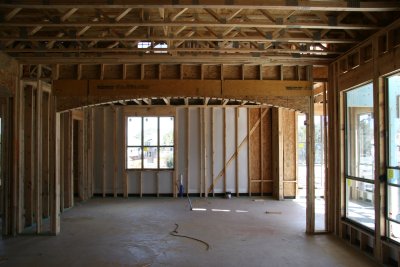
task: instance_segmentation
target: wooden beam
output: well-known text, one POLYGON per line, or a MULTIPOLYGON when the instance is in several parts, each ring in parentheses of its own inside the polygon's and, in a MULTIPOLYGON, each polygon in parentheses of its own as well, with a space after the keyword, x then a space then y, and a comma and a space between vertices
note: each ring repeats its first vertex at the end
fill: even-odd
POLYGON ((4 21, 9 21, 17 15, 22 9, 23 8, 13 8, 11 11, 4 16, 4 21))
POLYGON ((49 137, 50 133, 50 97, 48 93, 43 93, 42 110, 42 158, 43 181, 42 185, 42 197, 43 217, 48 218, 50 213, 49 192, 50 170, 49 159, 50 161, 50 141, 49 137))
POLYGON ((251 177, 250 158, 250 153, 251 149, 250 144, 251 146, 250 139, 250 109, 246 109, 247 117, 247 134, 246 138, 247 144, 247 157, 248 181, 248 191, 250 198, 252 194, 251 185, 251 177))
POLYGON ((283 121, 282 110, 279 108, 272 108, 272 126, 273 124, 272 133, 272 151, 274 151, 274 155, 272 164, 273 168, 273 173, 274 181, 273 188, 274 186, 273 194, 275 199, 280 200, 284 200, 283 182, 284 178, 283 159, 284 161, 283 155, 284 151, 283 150, 283 121))
POLYGON ((315 185, 314 168, 314 159, 315 155, 314 150, 315 145, 314 120, 314 102, 312 97, 310 97, 309 112, 306 116, 307 122, 307 153, 306 152, 307 158, 307 193, 306 216, 306 233, 313 233, 315 230, 315 188, 314 183, 315 185))
MULTIPOLYGON (((210 165, 211 170, 211 174, 212 180, 214 177, 214 155, 214 130, 215 132, 214 125, 214 109, 212 106, 210 112, 211 112, 210 116, 211 132, 211 136, 210 140, 211 144, 211 167, 210 165)), ((214 184, 211 184, 210 187, 212 190, 212 196, 215 197, 215 193, 214 184)), ((210 190, 206 191, 207 196, 210 192, 210 190)))
POLYGON ((190 115, 189 108, 187 105, 186 110, 186 194, 188 197, 189 193, 189 169, 190 151, 190 129, 189 125, 190 121, 190 115))
POLYGON ((51 128, 50 141, 50 152, 52 156, 50 158, 50 198, 50 223, 51 225, 50 230, 51 234, 56 235, 60 233, 60 172, 61 174, 60 161, 61 152, 60 143, 60 114, 56 112, 56 97, 50 95, 50 124, 51 128))
POLYGON ((235 161, 235 186, 236 196, 239 197, 239 165, 238 148, 238 139, 239 135, 238 132, 239 114, 239 108, 235 108, 235 154, 237 155, 235 161))
MULTIPOLYGON (((347 2, 319 1, 305 0, 301 1, 301 5, 288 5, 286 0, 277 0, 273 2, 267 2, 263 0, 255 0, 251 2, 230 4, 229 8, 245 8, 251 10, 256 10, 260 9, 267 10, 301 11, 305 10, 314 11, 351 11, 360 12, 365 11, 369 12, 390 11, 398 11, 400 8, 400 3, 389 1, 360 1, 360 6, 350 6, 347 2)), ((84 3, 78 4, 71 4, 71 2, 64 0, 49 4, 43 4, 43 0, 33 0, 28 3, 18 4, 13 3, 2 5, 6 8, 14 8, 47 9, 66 9, 72 6, 79 8, 93 8, 93 5, 84 3)), ((101 9, 112 9, 135 8, 160 8, 160 3, 144 3, 140 0, 133 0, 129 2, 129 4, 124 3, 114 4, 109 4, 109 0, 98 1, 96 8, 101 9)), ((177 5, 171 2, 161 5, 165 8, 176 9, 184 7, 185 8, 226 8, 226 0, 216 0, 205 3, 191 2, 193 3, 182 5, 177 5)))
MULTIPOLYGON (((263 171, 264 165, 264 153, 263 136, 264 138, 263 131, 263 123, 262 108, 259 108, 260 124, 259 131, 260 149, 260 159, 259 157, 260 163, 260 180, 264 180, 264 169, 263 171)), ((263 186, 263 182, 261 182, 260 185, 261 196, 265 195, 264 194, 263 186)))

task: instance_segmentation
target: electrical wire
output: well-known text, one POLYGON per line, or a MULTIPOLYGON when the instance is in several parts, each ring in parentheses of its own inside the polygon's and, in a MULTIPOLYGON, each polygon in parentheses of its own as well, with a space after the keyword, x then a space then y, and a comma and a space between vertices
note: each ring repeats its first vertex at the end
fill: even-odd
POLYGON ((175 228, 171 233, 170 231, 170 235, 174 236, 181 237, 197 241, 198 242, 202 243, 206 246, 206 250, 208 251, 210 247, 210 245, 206 242, 202 240, 192 237, 184 235, 182 235, 178 234, 178 231, 179 225, 175 223, 175 228))

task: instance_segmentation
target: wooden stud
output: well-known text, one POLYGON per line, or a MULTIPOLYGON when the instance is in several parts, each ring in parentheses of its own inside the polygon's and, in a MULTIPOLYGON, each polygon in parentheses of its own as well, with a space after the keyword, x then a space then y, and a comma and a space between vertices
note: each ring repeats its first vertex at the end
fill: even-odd
POLYGON ((118 165, 118 156, 117 137, 117 132, 118 122, 117 109, 115 106, 113 109, 114 120, 113 135, 113 145, 114 149, 113 162, 114 169, 113 182, 113 193, 114 197, 117 197, 117 185, 118 165))
POLYGON ((200 153, 199 161, 200 175, 200 180, 199 178, 200 185, 199 183, 200 188, 199 192, 200 196, 201 198, 203 193, 204 175, 203 169, 204 161, 203 152, 204 142, 204 138, 203 133, 204 135, 203 129, 203 125, 204 109, 200 108, 198 108, 199 121, 198 121, 200 141, 199 143, 200 153))
POLYGON ((251 187, 251 177, 250 160, 250 123, 250 109, 247 109, 247 134, 246 138, 247 142, 247 157, 248 175, 248 191, 250 198, 252 194, 251 187))
POLYGON ((207 186, 207 181, 208 177, 207 173, 208 159, 207 147, 208 141, 208 137, 207 139, 208 134, 207 127, 206 116, 205 111, 206 111, 203 107, 202 112, 203 110, 203 149, 204 163, 203 167, 204 179, 204 191, 205 197, 208 197, 207 186))
POLYGON ((179 162, 178 158, 179 144, 181 142, 177 141, 179 140, 179 121, 177 118, 177 116, 175 116, 174 119, 174 169, 172 181, 173 190, 173 194, 176 199, 177 195, 177 189, 179 185, 179 182, 178 182, 180 178, 179 175, 179 162))
POLYGON ((235 108, 235 153, 236 157, 235 164, 235 186, 236 196, 239 197, 239 163, 238 146, 238 139, 239 135, 238 132, 239 112, 239 108, 235 108))
POLYGON ((274 181, 273 188, 274 186, 273 194, 275 199, 280 200, 284 200, 283 183, 284 178, 283 159, 284 161, 283 154, 283 133, 282 127, 283 125, 282 112, 281 108, 274 108, 272 111, 272 125, 274 126, 272 129, 272 149, 275 153, 272 164, 273 168, 273 173, 274 181))
POLYGON ((139 185, 139 195, 141 199, 143 196, 143 176, 144 172, 142 171, 140 172, 139 185))
POLYGON ((104 198, 106 195, 106 153, 106 147, 107 143, 106 132, 107 128, 106 121, 106 117, 107 113, 106 112, 106 108, 103 108, 103 141, 102 162, 102 197, 104 198))
POLYGON ((190 138, 189 140, 190 134, 190 129, 189 125, 190 121, 190 116, 189 107, 187 107, 186 110, 186 150, 186 187, 187 197, 189 194, 189 167, 190 149, 190 138))
POLYGON ((127 157, 127 153, 126 149, 127 145, 127 138, 126 133, 127 131, 126 126, 127 122, 127 118, 128 117, 124 116, 123 129, 124 136, 123 140, 124 156, 125 154, 124 159, 125 161, 123 166, 123 193, 125 198, 129 197, 128 196, 128 175, 126 157, 127 157))
POLYGON ((156 191, 157 197, 160 197, 160 188, 159 190, 160 186, 159 184, 160 182, 160 173, 158 170, 156 173, 156 181, 157 179, 156 184, 156 191))
POLYGON ((313 97, 310 97, 309 114, 308 112, 306 116, 307 120, 307 194, 306 217, 306 233, 315 233, 315 188, 314 183, 315 185, 314 168, 314 159, 315 155, 314 150, 315 145, 314 136, 315 136, 314 131, 314 104, 313 97))
POLYGON ((43 195, 42 203, 43 209, 43 215, 45 218, 49 217, 49 178, 50 180, 49 173, 49 167, 50 169, 49 162, 50 155, 49 144, 49 134, 50 126, 49 128, 50 119, 49 114, 50 116, 50 97, 48 93, 43 93, 42 116, 42 122, 43 128, 42 126, 43 132, 42 136, 43 154, 42 166, 43 172, 43 185, 42 189, 43 195))
MULTIPOLYGON (((210 111, 211 112, 210 116, 211 130, 211 139, 210 137, 211 145, 211 167, 210 165, 211 171, 211 176, 213 180, 214 178, 214 157, 215 159, 214 150, 214 108, 212 107, 210 111)), ((212 185, 212 196, 215 197, 215 192, 213 184, 212 185)), ((207 191, 206 193, 208 194, 209 192, 207 191)))
POLYGON ((223 108, 223 171, 223 183, 224 193, 228 192, 227 191, 227 184, 226 167, 226 130, 226 108, 223 108))
POLYGON ((52 155, 53 155, 50 159, 50 216, 51 228, 50 230, 51 234, 56 235, 60 233, 60 176, 61 172, 60 163, 60 156, 62 155, 60 145, 60 114, 56 112, 56 97, 52 96, 50 98, 50 122, 51 127, 50 142, 50 150, 52 155))
POLYGON ((32 203, 33 205, 34 173, 35 168, 34 159, 34 153, 35 149, 34 144, 34 100, 34 92, 32 87, 28 86, 23 89, 25 97, 25 102, 24 117, 25 121, 24 130, 24 160, 25 164, 24 173, 24 197, 25 219, 25 225, 28 226, 32 225, 33 221, 33 210, 32 203))
MULTIPOLYGON (((264 151, 263 146, 263 123, 262 108, 259 108, 260 124, 260 128, 259 126, 260 132, 259 130, 260 140, 260 153, 259 157, 260 163, 260 180, 264 180, 264 159, 263 155, 264 151)), ((265 195, 264 194, 263 186, 263 182, 261 182, 260 185, 261 196, 265 195)))
MULTIPOLYGON (((35 209, 36 229, 36 233, 39 234, 42 232, 42 180, 42 144, 41 140, 42 136, 42 100, 43 96, 42 83, 40 79, 40 74, 38 74, 37 88, 36 95, 36 111, 35 118, 36 122, 35 129, 35 186, 35 197, 34 195, 35 203, 35 209)), ((37 73, 40 73, 39 69, 37 73)), ((40 70, 40 64, 39 67, 40 70)))
POLYGON ((324 188, 325 186, 324 195, 325 205, 324 209, 325 213, 324 224, 324 230, 328 232, 328 217, 329 211, 327 202, 328 203, 329 203, 331 199, 329 194, 330 188, 329 183, 327 182, 329 178, 328 173, 328 160, 329 156, 328 149, 329 149, 328 142, 328 123, 327 118, 328 120, 327 107, 327 94, 326 92, 327 88, 327 84, 326 82, 324 87, 323 94, 323 118, 324 140, 324 166, 325 164, 324 173, 324 188))
POLYGON ((123 64, 123 70, 122 79, 125 80, 127 79, 127 64, 123 64))

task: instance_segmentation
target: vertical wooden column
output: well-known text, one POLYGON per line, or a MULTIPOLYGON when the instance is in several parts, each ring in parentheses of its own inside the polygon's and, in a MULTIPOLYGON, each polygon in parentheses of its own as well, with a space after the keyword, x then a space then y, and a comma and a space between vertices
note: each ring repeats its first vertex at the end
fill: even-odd
MULTIPOLYGON (((211 171, 211 183, 213 183, 214 178, 215 180, 214 167, 214 130, 214 108, 212 107, 210 112, 211 112, 210 116, 211 124, 211 167, 210 165, 211 171)), ((212 188, 212 196, 215 197, 215 193, 214 186, 212 188)))
POLYGON ((179 128, 179 124, 178 122, 179 120, 177 116, 174 119, 174 166, 174 170, 172 175, 173 197, 177 198, 177 190, 179 183, 180 179, 178 154, 179 148, 179 143, 181 142, 178 142, 179 138, 179 133, 178 135, 179 128))
POLYGON ((247 138, 246 136, 247 142, 247 157, 248 181, 248 191, 250 198, 252 194, 251 185, 251 176, 250 159, 250 122, 250 110, 251 109, 247 108, 247 138))
MULTIPOLYGON (((227 191, 227 185, 226 166, 226 108, 222 108, 223 110, 223 183, 224 195, 227 191)), ((221 70, 222 68, 223 64, 222 66, 221 64, 221 70)))
POLYGON ((24 191, 25 225, 28 226, 32 225, 33 221, 33 206, 34 172, 35 168, 34 159, 34 118, 34 92, 32 86, 26 86, 23 90, 25 100, 24 119, 25 123, 24 124, 24 172, 24 191))
POLYGON ((125 161, 123 165, 123 195, 126 199, 128 196, 128 175, 126 157, 127 153, 126 149, 127 145, 127 137, 126 135, 127 131, 126 127, 127 123, 127 119, 125 114, 123 112, 123 131, 124 135, 123 142, 124 155, 125 155, 124 159, 125 161))
MULTIPOLYGON (((374 196, 375 218, 375 240, 374 255, 382 264, 384 261, 384 251, 382 251, 382 241, 381 237, 386 235, 386 224, 385 215, 386 209, 385 205, 386 193, 386 183, 379 178, 386 176, 385 139, 386 135, 385 122, 385 98, 383 78, 381 78, 379 73, 378 64, 374 63, 373 95, 374 128, 375 130, 374 135, 375 171, 374 196)), ((373 58, 380 58, 377 49, 373 52, 376 53, 373 58)), ((374 42, 379 41, 375 38, 374 42)), ((397 263, 400 264, 400 258, 397 263)), ((375 46, 378 47, 376 42, 375 46)))
POLYGON ((40 79, 41 72, 40 70, 41 68, 39 64, 37 87, 36 96, 36 112, 35 117, 36 121, 35 146, 35 191, 35 209, 36 229, 36 233, 41 233, 42 231, 42 179, 42 134, 42 106, 43 92, 42 83, 40 79))
POLYGON ((56 112, 56 97, 51 96, 49 100, 50 104, 50 121, 49 125, 50 133, 49 139, 50 143, 50 150, 49 169, 50 179, 49 183, 50 189, 50 223, 51 225, 50 230, 51 234, 55 235, 59 234, 60 230, 60 177, 61 171, 60 164, 61 160, 60 158, 62 154, 60 147, 60 114, 56 112))
POLYGON ((199 132, 200 140, 199 145, 200 155, 199 159, 200 175, 199 183, 200 181, 199 187, 200 197, 204 196, 203 195, 203 185, 205 181, 204 176, 204 172, 203 168, 204 162, 204 157, 203 150, 204 144, 203 125, 204 109, 203 109, 199 107, 198 109, 199 119, 198 123, 199 127, 199 132))
POLYGON ((190 121, 189 117, 190 117, 189 107, 186 107, 187 112, 186 121, 186 192, 188 196, 189 194, 189 167, 190 149, 190 137, 189 139, 190 133, 190 129, 189 125, 190 121))
POLYGON ((43 93, 42 116, 42 136, 43 158, 42 162, 43 176, 43 182, 42 186, 43 196, 42 204, 43 208, 43 215, 45 218, 49 217, 49 120, 50 122, 49 111, 50 104, 49 97, 49 93, 43 93))
POLYGON ((74 154, 78 156, 73 160, 78 162, 76 164, 78 168, 77 172, 78 178, 78 189, 79 199, 81 200, 85 200, 85 195, 86 181, 84 173, 85 173, 84 169, 86 168, 84 153, 85 153, 84 146, 84 120, 83 111, 82 114, 82 119, 78 121, 77 126, 78 124, 78 130, 77 128, 78 133, 77 140, 77 147, 78 151, 74 154))
POLYGON ((330 194, 330 188, 328 170, 328 166, 329 155, 328 151, 329 147, 328 140, 327 109, 328 102, 327 101, 327 92, 326 94, 327 87, 327 83, 324 83, 323 100, 323 113, 324 145, 324 162, 325 166, 324 171, 325 180, 324 184, 325 190, 324 189, 325 211, 325 221, 324 225, 326 231, 330 231, 328 229, 329 207, 328 203, 331 201, 330 194))
POLYGON ((106 132, 107 128, 106 123, 106 108, 103 108, 103 138, 102 165, 102 197, 104 198, 106 195, 106 142, 106 132))
POLYGON ((272 165, 273 167, 273 195, 275 199, 279 200, 283 200, 284 196, 283 187, 283 176, 284 172, 283 167, 283 135, 282 128, 283 124, 282 115, 282 110, 279 108, 272 108, 272 126, 273 124, 272 133, 272 150, 274 154, 272 165))
POLYGON ((139 185, 139 193, 141 199, 143 195, 143 176, 144 172, 142 171, 140 172, 139 185))
POLYGON ((235 109, 235 186, 236 196, 239 197, 239 163, 238 146, 238 139, 239 135, 238 132, 238 125, 239 109, 237 106, 235 109))
POLYGON ((114 172, 113 179, 113 196, 116 197, 117 197, 117 185, 118 165, 118 158, 117 139, 117 128, 118 124, 117 109, 116 107, 113 107, 114 122, 113 133, 113 144, 114 149, 113 162, 113 168, 114 172))
POLYGON ((65 138, 65 124, 66 118, 65 120, 66 114, 64 113, 60 113, 60 209, 61 213, 64 210, 65 196, 64 192, 66 171, 65 169, 66 167, 65 160, 66 162, 65 143, 66 143, 65 138))
POLYGON ((309 111, 306 116, 307 120, 307 125, 306 129, 307 133, 306 139, 307 163, 307 194, 306 217, 306 233, 314 233, 315 229, 315 188, 314 183, 315 185, 314 172, 314 160, 315 156, 314 149, 315 145, 314 122, 314 102, 313 97, 310 97, 309 102, 309 111))
POLYGON ((71 208, 73 205, 73 168, 72 155, 73 151, 72 140, 72 116, 71 112, 63 113, 64 117, 64 130, 63 128, 64 134, 63 138, 64 144, 64 201, 64 208, 71 208))
POLYGON ((204 189, 205 197, 208 197, 208 193, 207 191, 208 185, 207 187, 207 182, 208 174, 207 176, 208 156, 207 146, 208 142, 207 133, 208 133, 207 128, 206 113, 204 112, 206 112, 205 108, 202 109, 203 113, 203 154, 204 158, 203 162, 204 162, 203 168, 204 178, 204 189))
POLYGON ((259 156, 260 164, 260 188, 261 196, 265 195, 264 194, 264 185, 263 187, 264 181, 264 156, 263 135, 264 137, 263 130, 263 123, 262 108, 259 108, 259 118, 260 122, 259 133, 260 139, 259 137, 260 143, 260 152, 259 156))

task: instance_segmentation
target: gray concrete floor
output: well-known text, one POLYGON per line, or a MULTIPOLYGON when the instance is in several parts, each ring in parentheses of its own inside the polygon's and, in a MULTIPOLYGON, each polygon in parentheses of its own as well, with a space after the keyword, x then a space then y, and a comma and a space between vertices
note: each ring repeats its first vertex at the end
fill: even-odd
POLYGON ((190 211, 187 199, 160 198, 126 199, 119 198, 93 199, 63 213, 61 223, 61 234, 55 237, 49 236, 23 236, 2 240, 0 247, 0 266, 126 266, 309 266, 379 266, 374 261, 346 243, 330 235, 319 235, 311 236, 305 234, 305 208, 292 200, 278 201, 267 199, 263 201, 255 201, 251 198, 242 197, 229 199, 210 198, 206 199, 192 198, 193 207, 208 209, 204 211, 190 211), (178 234, 191 236, 208 242, 211 247, 207 252, 204 244, 192 240, 169 235, 175 229, 175 223, 179 223, 178 234))

